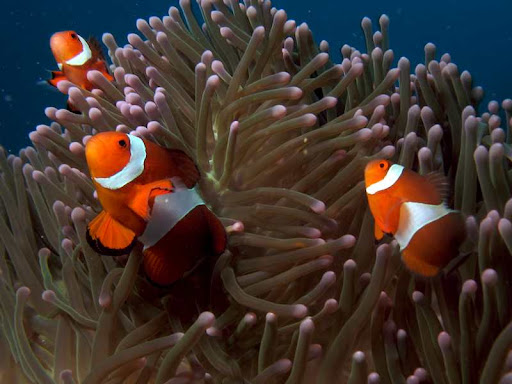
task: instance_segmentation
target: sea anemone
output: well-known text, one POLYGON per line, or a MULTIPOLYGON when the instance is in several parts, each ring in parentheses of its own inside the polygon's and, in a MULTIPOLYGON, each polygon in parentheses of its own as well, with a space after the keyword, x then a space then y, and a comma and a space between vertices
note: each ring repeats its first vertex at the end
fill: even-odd
POLYGON ((93 70, 88 78, 97 88, 90 92, 63 81, 59 85, 80 113, 48 107, 46 113, 54 122, 29 134, 34 146, 22 149, 17 157, 0 151, 0 227, 1 381, 11 383, 271 383, 477 383, 511 383, 512 361, 506 357, 512 343, 510 258, 512 253, 511 147, 512 101, 490 102, 486 113, 476 115, 483 93, 466 71, 460 72, 447 53, 437 62, 435 45, 425 46, 425 61, 410 74, 410 61, 402 57, 394 69, 394 53, 389 47, 388 16, 379 18, 380 31, 373 32, 371 19, 362 19, 366 53, 344 44, 341 65, 330 62, 328 42, 316 44, 306 23, 299 26, 281 10, 273 9, 269 0, 199 0, 204 25, 194 17, 189 0, 180 0, 181 11, 172 6, 167 17, 136 21, 144 38, 130 33, 127 46, 119 47, 111 34, 102 36, 111 58, 114 83, 93 70), (151 289, 138 271, 143 254, 137 248, 123 261, 93 253, 85 238, 86 223, 100 210, 83 156, 88 135, 110 130, 130 132, 169 147, 181 149, 194 158, 202 174, 200 189, 205 200, 223 222, 229 235, 229 249, 217 261, 212 278, 222 284, 230 303, 223 313, 202 312, 190 325, 179 321, 179 308, 168 305, 168 298, 148 300, 146 291, 151 289), (416 277, 402 266, 397 244, 388 237, 376 245, 373 235, 373 219, 366 203, 363 178, 365 163, 376 158, 390 159, 421 173, 444 172, 455 189, 449 205, 465 213, 468 236, 457 258, 463 261, 433 280, 416 277))

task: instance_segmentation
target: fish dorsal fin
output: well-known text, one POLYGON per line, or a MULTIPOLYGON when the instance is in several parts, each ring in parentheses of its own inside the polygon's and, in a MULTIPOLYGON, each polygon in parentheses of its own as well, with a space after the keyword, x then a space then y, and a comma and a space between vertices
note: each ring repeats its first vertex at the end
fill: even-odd
POLYGON ((187 188, 193 188, 199 180, 200 176, 199 170, 193 160, 187 155, 183 151, 174 149, 168 149, 168 151, 171 156, 173 162, 178 173, 176 176, 180 177, 182 181, 183 181, 187 188))
POLYGON ((150 213, 150 200, 158 195, 165 194, 169 193, 173 191, 173 183, 169 180, 160 180, 155 182, 146 184, 144 185, 136 186, 135 193, 131 199, 128 205, 131 210, 146 221, 149 219, 150 213))
POLYGON ((101 254, 113 256, 128 254, 135 243, 135 233, 118 222, 109 213, 103 211, 90 222, 87 228, 86 238, 92 249, 101 254))
POLYGON ((93 36, 90 36, 87 41, 87 42, 92 53, 92 57, 97 59, 100 60, 106 61, 105 58, 102 47, 98 39, 93 36))
POLYGON ((438 192, 442 201, 446 203, 449 199, 450 195, 450 186, 448 180, 444 174, 440 172, 432 172, 425 175, 428 182, 432 184, 438 192))

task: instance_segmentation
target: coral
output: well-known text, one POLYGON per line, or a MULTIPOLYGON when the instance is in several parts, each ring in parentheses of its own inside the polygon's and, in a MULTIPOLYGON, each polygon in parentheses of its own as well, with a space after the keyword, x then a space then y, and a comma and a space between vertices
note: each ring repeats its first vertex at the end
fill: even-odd
POLYGON ((502 124, 499 104, 493 101, 480 117, 476 112, 484 94, 467 72, 460 72, 447 53, 437 62, 435 45, 425 46, 425 61, 410 74, 410 62, 402 57, 394 69, 386 15, 379 18, 380 30, 374 33, 369 18, 361 22, 366 39, 366 54, 345 44, 342 64, 331 63, 327 41, 316 45, 308 25, 288 20, 285 12, 271 7, 270 1, 200 0, 203 25, 194 17, 189 0, 180 0, 181 11, 171 6, 168 17, 137 21, 137 28, 147 40, 130 33, 127 46, 119 47, 111 34, 103 37, 113 63, 114 83, 110 83, 97 71, 88 74, 96 89, 90 92, 64 82, 59 85, 81 113, 48 107, 46 113, 55 123, 39 126, 30 136, 34 146, 22 149, 18 157, 0 152, 0 256, 1 350, 1 382, 67 383, 278 383, 477 383, 510 382, 512 364, 507 356, 512 336, 509 258, 512 254, 511 135, 512 100, 501 103, 506 119, 502 124), (85 225, 100 209, 87 173, 83 146, 90 134, 114 129, 139 135, 165 146, 182 149, 195 159, 202 173, 201 192, 229 232, 229 250, 220 257, 214 271, 214 280, 223 284, 231 305, 222 313, 202 312, 192 324, 182 324, 167 297, 148 299, 149 285, 138 272, 142 256, 138 248, 125 259, 105 258, 91 251, 85 239, 85 225), (367 161, 386 157, 424 174, 435 170, 446 173, 455 189, 449 204, 465 213, 468 235, 455 264, 439 277, 427 280, 412 275, 402 266, 396 243, 388 238, 375 245, 372 220, 364 193, 363 170, 367 161))

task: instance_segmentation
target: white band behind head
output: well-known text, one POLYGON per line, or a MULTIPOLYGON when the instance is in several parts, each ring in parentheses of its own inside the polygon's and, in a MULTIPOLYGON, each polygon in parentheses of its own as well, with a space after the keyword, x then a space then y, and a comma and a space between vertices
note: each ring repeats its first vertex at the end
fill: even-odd
POLYGON ((394 185, 396 181, 400 178, 404 168, 403 166, 397 164, 393 164, 388 171, 383 179, 367 187, 366 190, 367 194, 372 195, 376 193, 387 189, 394 185))
POLYGON ((92 53, 90 48, 86 40, 84 39, 79 35, 77 35, 79 39, 82 44, 82 52, 81 52, 72 58, 66 61, 66 64, 73 66, 79 66, 84 64, 92 57, 92 53))
POLYGON ((146 149, 143 140, 133 135, 127 135, 130 142, 130 159, 124 168, 112 176, 104 178, 94 178, 95 181, 103 187, 108 189, 115 190, 123 187, 127 184, 131 182, 140 175, 141 175, 144 170, 144 164, 146 157, 146 149))

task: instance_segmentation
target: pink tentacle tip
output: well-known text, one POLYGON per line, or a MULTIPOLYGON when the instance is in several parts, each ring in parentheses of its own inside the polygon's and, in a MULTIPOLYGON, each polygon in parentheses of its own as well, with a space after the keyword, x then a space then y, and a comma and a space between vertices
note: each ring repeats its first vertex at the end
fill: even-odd
POLYGON ((310 318, 306 318, 308 319, 303 320, 300 325, 300 333, 309 334, 313 333, 315 328, 313 320, 310 318))
POLYGON ((369 383, 367 384, 376 384, 380 383, 380 377, 378 373, 374 372, 373 372, 369 374, 367 382, 369 383))
POLYGON ((272 117, 277 119, 281 118, 285 116, 287 111, 285 106, 281 105, 277 105, 273 107, 272 106, 271 113, 272 117))
POLYGON ((45 302, 54 303, 57 299, 55 292, 52 290, 44 290, 42 294, 42 298, 45 302))
POLYGON ((236 134, 238 132, 239 128, 239 122, 237 121, 233 121, 230 126, 230 134, 236 134))
POLYGON ((281 359, 274 363, 278 372, 287 373, 292 367, 292 362, 288 359, 281 359))
POLYGON ((475 280, 470 279, 468 280, 467 280, 463 283, 462 292, 466 294, 472 295, 476 293, 478 287, 476 282, 475 281, 475 280))
POLYGON ((310 209, 314 212, 317 213, 321 213, 325 212, 326 207, 324 202, 317 200, 310 205, 310 209))
POLYGON ((320 230, 316 228, 306 227, 302 227, 302 233, 305 237, 313 239, 317 239, 321 237, 322 235, 321 231, 320 230))
POLYGON ((208 77, 206 84, 207 87, 213 87, 215 90, 220 84, 220 78, 216 75, 210 75, 212 76, 208 77))
POLYGON ((270 312, 269 311, 266 315, 266 319, 265 317, 267 323, 275 323, 277 321, 277 317, 274 313, 270 312))
POLYGON ((30 131, 29 136, 30 140, 35 143, 39 143, 41 141, 41 137, 39 133, 35 131, 31 132, 30 131))
POLYGON ((327 271, 322 275, 321 282, 323 284, 329 285, 333 284, 336 280, 336 276, 335 272, 331 271, 327 271))
POLYGON ((85 210, 79 207, 75 207, 77 208, 74 208, 71 214, 71 217, 74 222, 81 221, 85 221, 85 210))
POLYGON ((440 332, 437 339, 438 343, 441 348, 442 349, 446 349, 450 347, 451 345, 451 338, 449 334, 447 332, 443 331, 441 332, 440 332))
POLYGON ((327 267, 331 265, 334 259, 333 256, 329 255, 324 255, 318 258, 318 259, 320 262, 322 267, 327 267))
POLYGON ((292 316, 296 318, 302 318, 306 316, 308 312, 308 310, 306 306, 302 304, 297 304, 293 306, 292 316))
POLYGON ((504 238, 510 236, 512 233, 512 225, 511 221, 505 218, 501 218, 498 223, 498 228, 500 232, 504 238))
POLYGON ((361 364, 365 362, 366 358, 364 352, 360 351, 356 351, 353 355, 353 359, 356 363, 361 364))
POLYGON ((324 311, 329 314, 331 314, 335 312, 338 308, 338 301, 334 299, 331 298, 331 299, 326 300, 324 304, 324 311))
POLYGON ((32 173, 32 177, 37 183, 41 183, 45 181, 46 177, 43 172, 42 172, 38 170, 34 170, 32 173))
POLYGON ((414 376, 418 378, 421 381, 425 381, 428 379, 428 375, 427 371, 423 368, 419 367, 421 368, 417 368, 414 372, 414 376))
POLYGON ((199 316, 197 320, 196 320, 201 327, 206 329, 212 326, 215 320, 215 317, 213 313, 209 312, 204 312, 199 315, 199 316))
POLYGON ((74 379, 73 378, 72 370, 68 369, 64 369, 66 370, 61 371, 59 377, 60 375, 61 380, 67 382, 74 379))
POLYGON ((482 283, 488 286, 494 286, 497 284, 498 280, 498 275, 495 269, 487 269, 485 270, 484 270, 481 277, 482 283))
POLYGON ((293 100, 296 100, 302 97, 303 93, 303 92, 300 88, 296 87, 290 87, 288 89, 290 93, 289 98, 293 100))
POLYGON ((319 344, 313 344, 309 346, 308 355, 308 360, 313 360, 321 357, 323 352, 323 349, 321 345, 319 344))
POLYGON ((217 328, 213 326, 208 328, 207 327, 206 332, 207 334, 212 337, 221 337, 222 335, 222 331, 217 328))
POLYGON ((412 295, 412 298, 414 302, 419 304, 420 303, 424 300, 425 297, 423 293, 418 291, 414 291, 412 295))
POLYGON ((99 305, 103 308, 108 308, 111 306, 112 302, 112 295, 109 293, 101 293, 99 296, 98 301, 99 305))

